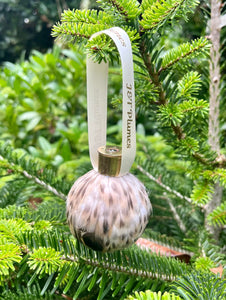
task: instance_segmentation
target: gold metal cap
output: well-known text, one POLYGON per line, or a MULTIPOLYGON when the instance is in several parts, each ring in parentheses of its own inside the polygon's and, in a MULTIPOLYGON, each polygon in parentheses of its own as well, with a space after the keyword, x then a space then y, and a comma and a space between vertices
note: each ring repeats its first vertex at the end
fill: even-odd
POLYGON ((98 172, 104 175, 113 176, 117 177, 120 171, 121 163, 121 156, 122 154, 121 147, 113 146, 102 146, 98 148, 98 172))

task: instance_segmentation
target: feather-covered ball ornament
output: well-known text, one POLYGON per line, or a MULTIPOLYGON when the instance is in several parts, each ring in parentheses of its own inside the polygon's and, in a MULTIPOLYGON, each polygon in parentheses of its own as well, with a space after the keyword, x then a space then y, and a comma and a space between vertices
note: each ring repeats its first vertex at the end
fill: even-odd
POLYGON ((108 35, 114 42, 119 52, 122 66, 122 84, 123 94, 122 117, 122 148, 111 146, 100 146, 106 144, 107 124, 107 102, 108 74, 108 63, 103 60, 101 63, 92 60, 91 57, 87 56, 87 104, 89 149, 91 161, 94 169, 77 180, 72 187, 67 198, 67 219, 72 234, 87 246, 98 251, 109 251, 121 249, 130 245, 138 239, 147 224, 151 211, 151 205, 144 186, 136 177, 129 173, 131 167, 136 155, 135 93, 133 67, 133 59, 131 43, 128 35, 122 28, 114 27, 93 34, 90 39, 103 34, 108 35))
POLYGON ((121 249, 130 245, 135 242, 142 233, 146 226, 151 212, 151 204, 144 186, 135 176, 129 173, 122 176, 117 176, 120 169, 121 157, 121 153, 119 147, 101 147, 98 149, 99 155, 99 164, 98 171, 92 170, 81 177, 75 182, 70 191, 67 198, 67 218, 70 229, 73 235, 87 246, 98 251, 108 251, 121 249))

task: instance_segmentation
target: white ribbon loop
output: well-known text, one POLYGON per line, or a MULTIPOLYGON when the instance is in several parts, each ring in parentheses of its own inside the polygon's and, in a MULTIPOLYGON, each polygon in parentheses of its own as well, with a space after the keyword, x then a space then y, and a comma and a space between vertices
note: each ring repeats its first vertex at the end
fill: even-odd
MULTIPOLYGON (((122 131, 122 155, 121 166, 119 176, 121 176, 128 173, 134 161, 136 153, 136 136, 135 113, 135 99, 134 82, 133 63, 132 50, 130 40, 126 32, 122 29, 118 27, 114 27, 109 29, 98 32, 92 35, 90 39, 92 39, 101 34, 105 34, 111 37, 115 44, 119 52, 121 60, 123 81, 122 79, 123 95, 122 131)), ((107 95, 108 73, 108 64, 104 62, 98 63, 93 62, 88 56, 87 58, 87 100, 88 122, 89 148, 91 161, 93 168, 97 171, 98 165, 98 154, 97 149, 101 146, 106 145, 107 113, 107 95)))

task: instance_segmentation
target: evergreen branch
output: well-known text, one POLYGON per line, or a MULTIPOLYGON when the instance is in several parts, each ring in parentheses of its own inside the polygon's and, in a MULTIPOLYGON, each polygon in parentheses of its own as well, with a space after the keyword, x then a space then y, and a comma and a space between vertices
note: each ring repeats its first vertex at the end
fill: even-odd
MULTIPOLYGON (((48 291, 43 294, 45 295, 41 294, 42 290, 37 280, 32 286, 33 287, 27 286, 25 287, 21 285, 17 285, 17 287, 12 290, 9 290, 7 286, 1 295, 0 294, 0 299, 3 300, 22 300, 20 299, 27 300, 55 300, 60 298, 56 298, 56 294, 58 297, 59 293, 57 290, 54 295, 48 291)), ((62 294, 59 295, 64 299, 69 300, 73 300, 72 298, 66 295, 62 294)))
POLYGON ((192 137, 183 137, 185 138, 178 141, 177 142, 178 146, 180 147, 180 151, 186 153, 190 154, 188 155, 193 155, 199 151, 199 141, 196 139, 192 137))
POLYGON ((187 230, 182 220, 177 212, 177 211, 172 201, 169 197, 166 196, 166 192, 164 198, 166 200, 169 206, 171 211, 172 211, 174 218, 176 221, 178 225, 181 230, 181 231, 185 233, 187 230))
MULTIPOLYGON (((43 227, 46 231, 52 229, 51 224, 55 226, 59 225, 61 227, 66 223, 65 208, 65 203, 61 201, 60 202, 55 199, 54 200, 44 201, 38 204, 34 209, 28 210, 28 208, 23 206, 23 207, 15 205, 9 205, 6 207, 0 209, 0 219, 17 219, 15 220, 22 219, 28 222, 34 222, 34 228, 40 231, 43 227)), ((16 234, 16 228, 18 228, 18 224, 15 228, 14 224, 10 224, 10 226, 16 234)), ((22 231, 20 223, 19 231, 22 231)), ((32 228, 28 229, 31 230, 32 228)))
POLYGON ((199 72, 193 71, 192 71, 188 73, 184 75, 184 76, 178 83, 177 90, 178 88, 178 96, 180 97, 187 98, 185 99, 190 98, 199 91, 201 84, 201 75, 197 73, 199 72))
POLYGON ((0 167, 4 167, 4 168, 12 170, 16 173, 22 174, 24 176, 29 179, 33 181, 48 191, 49 191, 63 200, 67 201, 66 200, 66 195, 58 191, 58 190, 37 177, 28 173, 27 171, 19 167, 19 168, 13 163, 11 163, 7 161, 0 155, 0 159, 2 162, 1 164, 0 162, 0 167))
POLYGON ((175 295, 177 294, 165 292, 163 294, 160 290, 157 294, 157 292, 150 291, 152 290, 148 290, 144 292, 135 292, 134 296, 130 296, 125 300, 181 300, 183 299, 178 296, 175 295))
POLYGON ((98 293, 97 299, 103 299, 111 290, 112 296, 121 295, 123 300, 130 292, 135 291, 140 285, 144 289, 150 289, 154 282, 160 287, 162 284, 162 280, 171 281, 175 279, 177 275, 185 274, 191 270, 189 266, 175 259, 157 255, 145 250, 142 250, 135 245, 122 251, 118 251, 111 253, 104 253, 96 252, 86 247, 69 235, 62 231, 56 230, 38 232, 35 230, 17 233, 17 244, 21 245, 25 255, 18 267, 16 277, 25 280, 30 288, 34 280, 39 278, 45 283, 40 294, 44 295, 50 285, 53 286, 52 294, 58 290, 60 294, 75 293, 73 298, 77 298, 81 293, 86 291, 98 293), (100 282, 99 288, 97 288, 96 282, 100 282))
MULTIPOLYGON (((171 125, 173 129, 176 127, 181 127, 179 126, 183 117, 183 112, 180 110, 178 105, 171 103, 170 103, 166 105, 161 105, 159 109, 159 117, 158 115, 159 121, 160 119, 164 127, 165 126, 171 125)), ((179 133, 176 132, 176 129, 175 132, 176 136, 180 139, 179 137, 179 133)), ((182 129, 179 130, 182 131, 182 129)))
POLYGON ((182 127, 179 125, 174 125, 171 121, 171 127, 175 135, 178 139, 178 140, 182 140, 185 139, 186 136, 184 132, 183 131, 182 127))
POLYGON ((139 2, 135 0, 106 0, 108 1, 103 0, 99 0, 97 1, 103 9, 110 11, 113 9, 111 8, 115 8, 116 12, 124 17, 127 22, 130 20, 132 20, 138 17, 140 14, 139 2))
POLYGON ((99 23, 100 24, 111 25, 111 24, 113 20, 111 16, 107 13, 103 11, 99 10, 100 11, 94 10, 86 10, 72 9, 74 10, 67 9, 69 10, 65 10, 61 16, 61 21, 62 23, 66 22, 71 23, 83 23, 89 25, 95 25, 99 23))
MULTIPOLYGON (((220 252, 220 247, 213 244, 208 235, 204 236, 200 240, 200 229, 205 223, 203 211, 192 205, 195 199, 197 206, 202 207, 209 199, 214 183, 226 186, 226 157, 219 154, 217 158, 206 144, 205 121, 209 106, 206 101, 198 99, 197 93, 200 86, 200 76, 195 72, 190 72, 179 81, 181 73, 175 72, 177 66, 184 74, 188 68, 182 70, 182 66, 189 65, 189 58, 194 61, 207 52, 208 48, 207 41, 201 39, 180 46, 170 51, 164 56, 161 46, 163 39, 161 35, 163 26, 177 21, 179 16, 184 21, 197 4, 197 0, 108 0, 99 0, 105 11, 93 10, 68 10, 63 13, 61 22, 54 26, 53 35, 84 43, 88 54, 96 61, 118 61, 118 53, 111 39, 105 35, 96 37, 91 41, 87 41, 93 33, 114 26, 119 26, 127 31, 132 42, 133 54, 137 56, 137 74, 141 101, 148 109, 141 118, 141 123, 147 116, 150 103, 155 109, 150 116, 154 116, 159 112, 160 120, 167 128, 164 132, 166 138, 173 136, 172 132, 167 132, 170 126, 174 133, 172 144, 175 149, 157 142, 156 150, 149 154, 154 147, 149 145, 146 151, 140 151, 141 166, 137 166, 141 176, 154 189, 153 200, 167 209, 167 214, 162 215, 163 222, 155 226, 156 230, 173 234, 176 244, 168 237, 156 236, 156 240, 165 241, 177 246, 177 236, 180 247, 194 247, 193 252, 201 255, 194 264, 196 268, 203 268, 203 273, 191 272, 191 265, 186 265, 177 260, 139 249, 136 245, 124 250, 111 253, 99 253, 91 250, 72 237, 67 226, 64 205, 58 198, 65 200, 70 185, 62 179, 57 180, 56 173, 46 167, 46 164, 23 153, 19 155, 11 148, 0 143, 0 166, 3 176, 12 176, 2 180, 4 185, 0 192, 0 203, 3 207, 8 204, 29 204, 19 208, 15 205, 0 210, 0 298, 5 300, 64 299, 94 298, 100 300, 111 298, 124 299, 130 294, 137 291, 131 300, 136 298, 140 300, 152 299, 173 300, 198 298, 223 300, 226 296, 226 281, 208 273, 208 268, 212 266, 212 262, 224 264, 225 257, 220 252), (31 194, 34 200, 38 191, 42 203, 37 206, 29 200, 31 194), (198 181, 190 198, 185 196, 193 185, 193 179, 198 181), (169 283, 172 279, 176 281, 172 291, 169 290, 169 283), (45 189, 57 197, 45 197, 45 189), (190 238, 184 244, 180 242, 185 236, 190 238), (179 151, 184 159, 178 162, 179 151), (177 222, 169 220, 164 218, 174 217, 177 222), (151 174, 145 170, 151 170, 150 165, 154 166, 151 174), (139 39, 140 53, 136 50, 139 39), (163 193, 163 197, 158 195, 160 189, 163 193), (174 206, 177 202, 184 205, 174 206), (39 186, 43 187, 41 195, 39 186), (178 225, 183 233, 178 231, 178 225), (28 207, 34 205, 35 209, 28 207), (162 147, 164 151, 158 150, 162 147)), ((226 227, 226 208, 225 203, 210 214, 208 220, 211 224, 226 227)), ((15 98, 14 78, 9 90, 5 85, 5 78, 9 74, 4 74, 3 91, 15 98)), ((8 119, 12 116, 16 125, 17 113, 7 112, 8 119)), ((148 132, 157 128, 144 122, 148 132)), ((145 137, 146 144, 150 144, 150 137, 145 137)), ((208 213, 205 205, 204 209, 207 217, 208 213)), ((154 239, 155 233, 149 234, 154 239)), ((164 36, 169 35, 166 29, 164 36)))
POLYGON ((144 30, 154 29, 158 29, 165 24, 168 20, 172 20, 177 17, 182 15, 186 20, 186 15, 190 12, 198 5, 198 1, 196 0, 166 0, 162 1, 143 1, 142 8, 143 10, 142 19, 140 23, 144 30))
MULTIPOLYGON (((87 51, 87 54, 92 56, 93 59, 98 62, 105 61, 111 61, 119 59, 118 52, 116 56, 116 47, 112 40, 108 36, 104 35, 98 36, 89 41, 91 36, 95 33, 103 30, 108 29, 114 26, 119 26, 120 20, 113 14, 108 13, 104 11, 88 10, 66 10, 62 15, 61 22, 53 26, 52 32, 52 36, 64 39, 69 39, 72 41, 76 40, 78 42, 85 42, 85 46, 87 51)), ((132 43, 133 50, 136 54, 137 50, 136 41, 139 37, 136 30, 128 26, 123 23, 121 26, 127 33, 132 43)), ((135 0, 130 0, 133 2, 135 0)), ((125 1, 126 4, 128 1, 125 1)))
POLYGON ((147 44, 144 39, 143 39, 140 44, 140 52, 146 68, 152 82, 154 84, 158 91, 159 97, 159 103, 157 104, 166 104, 167 102, 167 98, 166 100, 165 94, 158 72, 156 71, 150 56, 149 54, 149 50, 147 44))
POLYGON ((143 174, 149 178, 149 179, 153 181, 168 192, 173 194, 177 197, 183 200, 185 200, 190 203, 192 203, 192 199, 188 197, 183 195, 177 191, 164 184, 158 179, 153 176, 148 172, 145 170, 139 165, 137 165, 138 170, 143 174))
POLYGON ((20 247, 13 244, 8 244, 10 243, 4 245, 0 245, 0 278, 3 276, 8 276, 10 273, 10 271, 14 271, 15 269, 15 268, 14 264, 20 262, 22 258, 21 255, 20 247))
POLYGON ((193 116, 197 116, 198 111, 202 116, 203 118, 207 116, 209 111, 209 105, 207 101, 203 100, 194 99, 194 100, 183 101, 182 103, 178 105, 179 110, 181 110, 183 115, 189 113, 193 113, 193 116))
POLYGON ((225 254, 223 254, 221 250, 222 250, 216 243, 213 239, 210 238, 209 233, 205 232, 207 231, 202 231, 199 233, 198 240, 198 252, 197 254, 201 257, 207 257, 211 259, 214 263, 218 265, 220 264, 225 265, 225 261, 226 257, 225 254))
POLYGON ((208 215, 207 219, 209 223, 213 225, 222 227, 226 225, 226 202, 223 202, 222 204, 215 209, 208 215))
MULTIPOLYGON (((212 167, 217 166, 220 162, 219 163, 216 159, 215 161, 215 153, 207 151, 208 152, 202 153, 201 152, 199 142, 197 139, 190 137, 183 136, 183 138, 182 139, 178 139, 175 144, 176 144, 181 153, 186 153, 190 156, 197 162, 203 165, 208 167, 212 167)), ((221 159, 221 163, 222 163, 225 161, 221 159)))
POLYGON ((27 208, 19 206, 18 207, 15 205, 8 205, 8 206, 4 208, 0 208, 0 219, 13 219, 15 218, 20 219, 24 218, 25 214, 27 214, 27 208))
POLYGON ((204 272, 197 273, 193 272, 193 273, 178 278, 172 285, 171 292, 174 292, 180 295, 184 299, 197 299, 197 295, 200 295, 204 299, 211 299, 224 300, 226 296, 226 281, 222 280, 218 277, 208 272, 204 273, 204 272))
POLYGON ((51 223, 55 226, 63 227, 62 226, 67 223, 66 222, 65 208, 65 204, 64 202, 60 202, 54 199, 54 201, 44 201, 40 204, 38 206, 36 210, 32 210, 30 214, 27 213, 26 217, 29 221, 29 218, 36 222, 39 220, 47 220, 47 222, 51 221, 51 223))
POLYGON ((190 99, 179 104, 175 104, 171 103, 165 105, 161 105, 159 108, 158 117, 159 121, 161 122, 163 126, 171 126, 172 129, 175 135, 179 141, 184 140, 185 141, 181 141, 181 145, 187 141, 190 143, 191 139, 190 137, 186 137, 186 135, 182 127, 185 122, 187 122, 187 116, 191 114, 192 114, 191 117, 200 117, 199 120, 205 119, 208 114, 208 104, 206 101, 202 100, 194 99, 190 99))
POLYGON ((66 201, 67 196, 64 194, 60 192, 49 184, 48 184, 42 180, 39 179, 39 178, 28 173, 27 171, 23 170, 22 173, 25 177, 32 180, 39 185, 48 191, 49 191, 58 197, 65 201, 66 201))
POLYGON ((226 170, 222 168, 216 168, 212 171, 213 170, 208 170, 204 171, 203 175, 205 179, 213 181, 216 183, 219 181, 222 186, 226 187, 226 170))
POLYGON ((78 38, 80 38, 88 40, 91 36, 94 33, 105 29, 105 26, 103 25, 94 25, 91 27, 90 28, 88 24, 79 24, 67 23, 68 22, 60 24, 61 23, 54 25, 52 35, 54 37, 58 37, 60 38, 69 36, 70 37, 73 39, 78 38), (91 28, 92 30, 89 29, 91 28))
POLYGON ((191 196, 192 201, 197 204, 202 205, 207 204, 210 199, 213 192, 213 183, 208 181, 203 180, 194 186, 191 196))
MULTIPOLYGON (((149 53, 144 39, 140 44, 140 51, 146 68, 148 72, 152 82, 157 89, 159 96, 159 101, 155 102, 160 106, 160 115, 159 119, 164 123, 164 122, 171 126, 174 133, 178 140, 182 140, 186 138, 186 135, 183 130, 180 124, 182 119, 184 116, 184 112, 189 112, 193 110, 198 112, 203 115, 206 115, 207 111, 207 104, 204 100, 197 101, 199 100, 194 100, 190 102, 187 102, 181 105, 181 109, 178 105, 168 104, 168 103, 162 83, 160 79, 160 72, 155 69, 155 66, 149 53)), ((198 81, 196 74, 192 73, 190 77, 185 79, 190 81, 188 88, 192 91, 189 92, 195 91, 191 89, 191 82, 198 81)), ((201 160, 201 157, 198 153, 193 157, 201 160)))
POLYGON ((7 220, 3 219, 1 220, 0 221, 0 229, 1 237, 6 239, 7 241, 7 243, 17 243, 17 238, 16 236, 21 233, 31 230, 33 230, 32 229, 31 225, 27 222, 21 219, 11 219, 7 220))
POLYGON ((65 10, 62 15, 61 19, 61 23, 57 23, 57 24, 53 26, 52 33, 52 37, 62 37, 69 36, 77 38, 88 39, 96 32, 100 31, 107 28, 110 28, 114 22, 114 19, 106 13, 102 11, 97 12, 96 10, 82 10, 75 9, 77 10, 65 10))
POLYGON ((201 256, 197 258, 195 262, 195 266, 197 270, 203 271, 204 270, 209 271, 210 269, 215 267, 216 266, 214 262, 209 258, 209 257, 201 256))
POLYGON ((4 142, 0 142, 0 167, 1 167, 11 172, 15 172, 16 174, 20 174, 36 183, 57 196, 66 201, 66 194, 70 188, 69 184, 58 178, 53 170, 46 166, 38 159, 34 159, 30 156, 24 152, 20 152, 15 150, 6 143, 4 142))
POLYGON ((170 126, 178 140, 184 140, 186 137, 186 135, 183 130, 181 126, 182 118, 184 117, 183 114, 182 110, 180 110, 178 105, 172 103, 168 103, 160 106, 158 114, 158 119, 161 121, 163 126, 170 126))
POLYGON ((143 28, 146 29, 152 29, 157 26, 159 27, 165 23, 175 12, 181 5, 186 0, 176 1, 166 1, 166 0, 161 2, 155 1, 156 2, 151 1, 152 3, 151 7, 146 7, 143 14, 142 13, 142 18, 143 18, 140 23, 143 28))
MULTIPOLYGON (((123 7, 123 5, 122 1, 120 2, 116 0, 111 0, 107 1, 103 1, 105 2, 109 2, 110 4, 111 5, 116 8, 119 13, 125 16, 126 21, 128 21, 128 14, 127 10, 123 7)), ((127 3, 130 2, 132 1, 127 1, 127 3)), ((101 3, 101 2, 102 1, 98 2, 101 3)))
POLYGON ((219 163, 217 162, 212 160, 212 157, 211 159, 205 158, 205 156, 198 152, 194 151, 192 154, 192 157, 197 161, 202 164, 206 166, 213 166, 217 164, 219 163))
POLYGON ((168 51, 163 58, 162 63, 162 65, 157 74, 161 74, 161 72, 171 67, 182 60, 187 59, 187 58, 191 59, 200 55, 205 55, 208 53, 209 47, 209 43, 207 39, 202 37, 199 39, 193 40, 192 43, 187 42, 187 43, 182 44, 175 48, 168 51))
MULTIPOLYGON (((17 179, 7 181, 4 185, 0 190, 0 207, 3 208, 7 206, 15 204, 15 203, 19 205, 27 201, 27 200, 31 194, 34 189, 28 182, 25 178, 21 176, 21 178, 18 177, 17 179)), ((10 176, 11 176, 10 171, 8 171, 10 176)), ((1 166, 1 161, 0 164, 1 166)))
MULTIPOLYGON (((118 264, 114 258, 111 263, 107 262, 105 258, 103 257, 97 259, 93 259, 87 258, 83 260, 83 263, 106 270, 124 274, 125 275, 133 276, 137 276, 144 279, 149 278, 156 278, 168 281, 173 281, 174 276, 171 268, 170 274, 163 271, 162 267, 167 264, 167 260, 171 266, 170 269, 173 265, 175 260, 170 258, 169 260, 165 257, 161 257, 150 252, 145 250, 137 251, 134 246, 134 250, 126 250, 115 256, 121 256, 120 261, 122 262, 118 264), (138 261, 143 264, 148 264, 149 268, 146 266, 141 268, 137 266, 138 261), (158 263, 158 268, 154 268, 154 262, 158 263), (132 265, 124 262, 133 261, 132 265), (137 259, 137 263, 135 263, 134 257, 137 259), (152 264, 152 267, 149 266, 152 264)), ((69 257, 65 258, 70 261, 78 262, 78 257, 69 257)))
POLYGON ((61 253, 52 248, 39 247, 39 248, 34 250, 30 255, 28 261, 28 265, 31 270, 35 270, 36 274, 41 274, 45 273, 50 275, 55 272, 61 267, 63 266, 61 259, 61 253))
POLYGON ((56 231, 55 232, 43 233, 39 234, 39 237, 35 232, 31 234, 28 232, 18 236, 19 242, 27 245, 28 248, 38 247, 52 247, 56 251, 65 252, 61 259, 70 262, 76 263, 82 266, 86 265, 91 267, 118 273, 131 276, 139 276, 141 281, 144 278, 156 278, 168 280, 172 280, 177 274, 181 274, 190 268, 188 266, 172 258, 162 257, 140 249, 135 245, 122 251, 117 251, 110 253, 106 253, 96 252, 86 247, 79 242, 64 234, 56 231))

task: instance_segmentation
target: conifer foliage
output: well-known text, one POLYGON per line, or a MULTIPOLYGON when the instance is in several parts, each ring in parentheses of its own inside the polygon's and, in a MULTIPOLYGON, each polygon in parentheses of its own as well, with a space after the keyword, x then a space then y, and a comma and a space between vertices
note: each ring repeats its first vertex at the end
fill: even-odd
MULTIPOLYGON (((134 58, 138 131, 138 140, 136 161, 131 171, 146 185, 154 211, 143 237, 168 249, 174 250, 181 254, 181 260, 163 253, 140 248, 136 244, 124 250, 110 253, 100 253, 87 248, 72 237, 66 224, 65 209, 65 199, 72 183, 66 178, 59 177, 58 171, 48 166, 41 160, 30 156, 20 149, 15 149, 4 141, 0 143, 0 166, 2 179, 0 193, 0 299, 109 299, 146 300, 215 299, 222 300, 226 298, 225 263, 225 240, 226 212, 225 200, 206 217, 205 206, 210 200, 217 182, 225 189, 226 183, 226 158, 213 151, 208 144, 208 124, 209 110, 208 93, 206 89, 207 73, 210 42, 204 37, 171 45, 165 45, 165 39, 178 27, 180 22, 187 21, 199 4, 198 0, 144 0, 139 2, 135 0, 98 0, 99 10, 67 10, 63 12, 60 22, 53 27, 52 35, 62 44, 78 43, 91 58, 97 62, 108 61, 114 66, 114 74, 120 75, 118 54, 113 42, 106 36, 99 36, 89 40, 93 33, 118 25, 127 32, 131 40, 134 58), (206 224, 218 226, 221 232, 217 241, 209 234, 206 224), (192 258, 188 264, 182 258, 183 254, 192 258)), ((112 100, 113 106, 120 110, 121 100, 119 93, 112 100)), ((81 164, 75 174, 85 173, 91 165, 81 164)))

